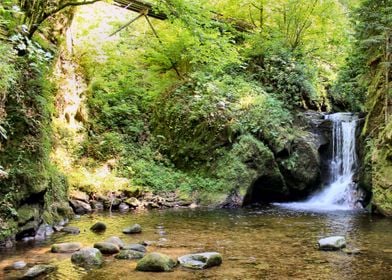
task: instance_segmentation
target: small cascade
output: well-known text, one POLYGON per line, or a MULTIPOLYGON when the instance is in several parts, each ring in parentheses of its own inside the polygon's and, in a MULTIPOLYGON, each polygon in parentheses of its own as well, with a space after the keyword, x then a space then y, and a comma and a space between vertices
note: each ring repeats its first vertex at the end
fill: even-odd
POLYGON ((352 180, 357 166, 356 143, 356 129, 358 118, 356 115, 349 113, 334 113, 325 117, 333 122, 332 140, 332 159, 330 165, 330 179, 328 183, 321 192, 316 193, 308 200, 304 202, 278 204, 292 209, 313 210, 348 210, 356 208, 357 202, 360 195, 358 192, 356 183, 352 180))

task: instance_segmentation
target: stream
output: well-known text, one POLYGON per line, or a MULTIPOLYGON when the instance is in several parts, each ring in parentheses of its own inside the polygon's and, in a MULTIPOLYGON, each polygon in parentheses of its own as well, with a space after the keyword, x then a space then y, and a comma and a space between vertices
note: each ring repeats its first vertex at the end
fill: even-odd
POLYGON ((177 209, 119 213, 99 213, 82 216, 71 221, 70 225, 79 227, 82 232, 78 235, 56 233, 42 243, 20 243, 14 248, 0 251, 0 278, 15 279, 23 272, 3 270, 7 266, 18 260, 23 260, 32 265, 38 263, 51 263, 58 267, 57 271, 40 279, 212 279, 391 279, 392 271, 392 220, 373 216, 361 210, 320 212, 303 211, 295 211, 277 206, 270 206, 265 208, 253 209, 220 210, 204 209, 177 209), (167 254, 175 258, 190 253, 208 251, 216 251, 222 253, 223 261, 221 266, 199 271, 195 271, 177 267, 173 272, 161 273, 135 272, 136 261, 115 259, 111 256, 106 256, 103 267, 92 270, 87 270, 73 265, 70 260, 70 254, 58 254, 50 253, 50 245, 54 243, 77 241, 88 247, 113 235, 118 236, 128 244, 148 240, 157 242, 147 247, 149 252, 159 252, 167 254), (318 239, 329 235, 342 235, 346 237, 348 250, 359 249, 360 254, 351 254, 341 251, 319 251, 316 246, 318 239), (143 233, 135 235, 124 235, 122 229, 134 223, 139 223, 143 228, 143 233), (88 229, 97 221, 103 221, 108 227, 104 234, 95 234, 88 229))

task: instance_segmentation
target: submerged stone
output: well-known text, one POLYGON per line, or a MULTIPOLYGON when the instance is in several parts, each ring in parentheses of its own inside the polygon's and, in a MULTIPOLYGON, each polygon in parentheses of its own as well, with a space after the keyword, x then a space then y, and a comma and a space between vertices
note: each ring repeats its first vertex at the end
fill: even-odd
POLYGON ((319 249, 322 250, 338 250, 343 248, 346 247, 346 241, 344 237, 342 236, 333 236, 325 238, 319 240, 318 243, 319 249))
POLYGON ((204 253, 190 254, 179 257, 178 260, 181 266, 192 269, 203 269, 208 268, 214 266, 219 266, 222 262, 222 255, 216 252, 206 252, 204 253))
POLYGON ((66 226, 64 227, 59 231, 68 233, 73 234, 78 234, 80 233, 80 229, 76 227, 72 226, 66 226))
POLYGON ((51 248, 51 252, 54 253, 69 253, 77 251, 81 249, 82 245, 81 243, 77 242, 68 242, 70 243, 65 243, 53 244, 51 248))
POLYGON ((124 229, 123 228, 123 233, 128 234, 141 233, 142 231, 142 229, 140 225, 139 224, 135 224, 131 226, 124 229))
POLYGON ((144 246, 140 244, 128 244, 123 246, 123 249, 130 250, 138 251, 144 253, 147 251, 145 247, 146 246, 144 246))
POLYGON ((53 272, 55 269, 56 271, 56 266, 52 265, 36 265, 32 267, 24 274, 23 278, 25 278, 29 279, 44 275, 53 272))
POLYGON ((13 269, 17 270, 25 268, 27 264, 25 263, 27 262, 21 261, 17 261, 13 263, 12 266, 13 269))
POLYGON ((165 272, 172 271, 172 269, 176 266, 176 262, 173 259, 166 255, 159 253, 150 253, 145 256, 137 263, 136 270, 140 271, 151 272, 165 272))

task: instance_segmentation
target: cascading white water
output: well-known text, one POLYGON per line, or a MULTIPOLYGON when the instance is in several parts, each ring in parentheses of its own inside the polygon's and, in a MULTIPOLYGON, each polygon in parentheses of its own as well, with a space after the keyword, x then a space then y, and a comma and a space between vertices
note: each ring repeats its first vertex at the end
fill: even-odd
POLYGON ((332 142, 332 158, 330 166, 330 183, 320 192, 315 194, 308 200, 304 202, 292 203, 283 203, 278 205, 294 209, 311 210, 349 210, 355 208, 357 197, 356 185, 353 181, 353 176, 355 171, 357 159, 356 150, 356 137, 355 139, 356 128, 358 117, 350 113, 334 113, 325 117, 333 122, 332 142))

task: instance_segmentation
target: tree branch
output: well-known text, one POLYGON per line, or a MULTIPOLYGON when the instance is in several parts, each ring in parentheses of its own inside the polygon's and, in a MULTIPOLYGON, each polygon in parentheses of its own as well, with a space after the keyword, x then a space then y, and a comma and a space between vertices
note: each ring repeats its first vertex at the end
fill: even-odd
POLYGON ((38 29, 38 28, 45 20, 61 11, 66 8, 72 6, 74 7, 77 6, 92 4, 102 1, 103 0, 84 0, 81 2, 69 2, 59 6, 59 7, 51 11, 47 12, 45 12, 40 20, 32 25, 31 29, 30 29, 28 37, 31 38, 38 29))

